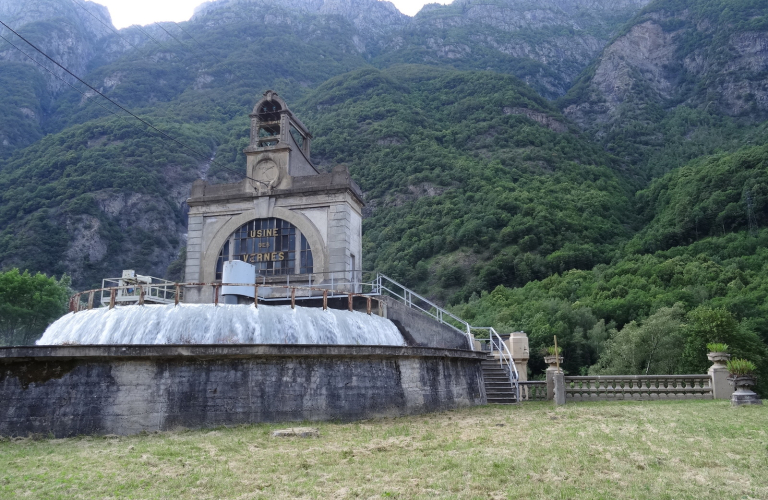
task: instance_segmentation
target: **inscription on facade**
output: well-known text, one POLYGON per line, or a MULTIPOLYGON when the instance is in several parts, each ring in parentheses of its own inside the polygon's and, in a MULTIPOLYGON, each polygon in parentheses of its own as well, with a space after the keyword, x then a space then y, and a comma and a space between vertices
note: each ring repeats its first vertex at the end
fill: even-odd
POLYGON ((276 275, 313 273, 313 267, 312 252, 306 239, 297 228, 285 220, 274 218, 254 220, 245 224, 233 232, 220 252, 217 264, 217 279, 221 279, 221 274, 224 262, 231 260, 238 260, 255 265, 257 275, 276 275))

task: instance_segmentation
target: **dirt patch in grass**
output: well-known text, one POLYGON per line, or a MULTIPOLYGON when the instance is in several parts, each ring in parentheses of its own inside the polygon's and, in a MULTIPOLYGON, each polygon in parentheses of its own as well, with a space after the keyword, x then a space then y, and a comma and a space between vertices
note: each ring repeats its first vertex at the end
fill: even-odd
POLYGON ((556 409, 547 403, 528 403, 518 407, 488 406, 438 414, 341 424, 311 423, 320 430, 320 438, 304 439, 273 438, 271 432, 285 425, 258 425, 198 431, 179 431, 132 437, 87 437, 55 440, 25 439, 0 441, 0 498, 279 498, 321 499, 384 498, 512 498, 637 499, 768 498, 768 407, 731 408, 726 401, 682 401, 678 402, 617 402, 572 404, 556 409))

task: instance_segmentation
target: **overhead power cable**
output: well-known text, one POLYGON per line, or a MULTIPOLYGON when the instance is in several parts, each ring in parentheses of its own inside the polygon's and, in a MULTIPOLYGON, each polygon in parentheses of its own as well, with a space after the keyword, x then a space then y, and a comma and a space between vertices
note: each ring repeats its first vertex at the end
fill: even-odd
MULTIPOLYGON (((100 96, 137 120, 161 136, 190 151, 200 157, 226 170, 258 183, 266 185, 264 182, 251 178, 244 174, 217 163, 205 153, 199 151, 167 134, 142 118, 136 115, 89 84, 52 58, 39 48, 2 21, 0 21, 1 26, 2 25, 50 61, 100 96)), ((26 55, 26 53, 10 42, 9 43, 26 55)), ((120 115, 111 110, 107 110, 119 117, 120 115)), ((7 42, 8 40, 3 37, 7 42)))
POLYGON ((155 22, 154 24, 156 25, 167 34, 176 41, 183 47, 186 49, 188 48, 186 44, 183 43, 161 25, 159 23, 155 22))
POLYGON ((140 31, 145 35, 148 37, 164 50, 171 50, 162 44, 156 39, 144 30, 141 26, 137 25, 134 25, 130 27, 134 27, 140 31))
POLYGON ((173 22, 180 30, 190 38, 203 50, 208 54, 212 56, 216 60, 216 56, 210 52, 207 48, 198 41, 188 32, 179 24, 175 22, 173 22))

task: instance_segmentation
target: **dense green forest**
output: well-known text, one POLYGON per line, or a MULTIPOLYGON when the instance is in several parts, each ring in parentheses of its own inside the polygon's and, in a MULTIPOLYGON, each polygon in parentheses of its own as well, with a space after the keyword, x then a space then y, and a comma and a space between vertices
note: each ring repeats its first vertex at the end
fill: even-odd
MULTIPOLYGON (((734 354, 756 361, 764 382, 768 377, 768 250, 768 52, 767 0, 660 0, 623 3, 621 10, 599 1, 589 8, 567 0, 533 21, 521 3, 464 1, 447 6, 431 6, 410 21, 398 15, 376 19, 376 12, 321 14, 276 0, 267 12, 259 2, 234 2, 199 15, 187 23, 150 28, 108 32, 96 43, 104 50, 83 49, 83 75, 94 87, 185 145, 166 140, 73 80, 76 90, 24 60, 0 40, 0 268, 7 280, 39 280, 52 275, 60 288, 87 289, 125 268, 181 280, 186 232, 186 201, 192 181, 233 182, 244 173, 251 107, 267 88, 277 91, 313 133, 312 158, 321 171, 345 163, 365 194, 363 267, 385 273, 450 308, 475 325, 528 332, 532 350, 532 377, 544 369, 540 351, 556 334, 564 349, 568 373, 677 373, 706 370, 705 343, 728 342, 734 354), (633 50, 650 32, 657 45, 633 50)), ((46 21, 25 24, 23 32, 44 46, 62 50, 47 38, 46 21)))
POLYGON ((618 162, 568 126, 556 108, 513 77, 490 73, 468 73, 405 65, 382 72, 370 68, 329 80, 300 105, 318 138, 314 145, 316 155, 333 163, 347 163, 374 206, 364 228, 364 263, 412 286, 431 289, 441 300, 465 300, 474 292, 504 284, 519 285, 571 268, 587 269, 610 258, 614 246, 630 236, 625 226, 631 223, 630 187, 617 172, 618 162), (525 115, 535 113, 552 120, 554 131, 525 115), (459 288, 449 296, 445 292, 459 288))
MULTIPOLYGON (((489 292, 485 291, 454 307, 454 312, 475 323, 494 326, 503 330, 520 329, 529 333, 532 354, 551 343, 555 334, 565 351, 565 368, 572 373, 611 372, 611 364, 617 362, 611 353, 611 344, 634 345, 635 366, 621 365, 621 369, 638 373, 684 373, 699 372, 706 368, 705 347, 707 342, 724 342, 731 346, 733 353, 756 361, 764 379, 768 377, 768 235, 768 209, 764 195, 759 194, 768 180, 768 146, 759 146, 691 163, 659 179, 637 194, 637 201, 649 221, 639 233, 622 247, 610 263, 597 265, 589 271, 571 270, 516 288, 500 286, 489 292), (655 321, 669 325, 667 335, 677 336, 649 366, 651 326, 655 321), (719 317, 724 326, 707 329, 706 325, 715 321, 712 316, 719 317), (751 210, 744 197, 748 190, 755 191, 751 210), (700 213, 698 235, 695 231, 695 213, 700 213), (750 210, 754 214, 753 231, 749 230, 750 210)), ((533 357, 537 369, 543 368, 540 354, 533 357)))

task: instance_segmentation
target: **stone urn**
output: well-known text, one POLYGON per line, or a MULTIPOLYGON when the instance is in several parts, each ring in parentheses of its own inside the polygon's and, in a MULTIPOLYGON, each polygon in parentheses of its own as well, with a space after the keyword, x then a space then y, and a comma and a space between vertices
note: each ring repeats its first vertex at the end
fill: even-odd
POLYGON ((726 368, 726 362, 730 359, 731 355, 725 352, 709 352, 707 355, 709 361, 719 368, 720 367, 726 368))
POLYGON ((751 405, 762 405, 762 400, 758 398, 758 395, 749 388, 757 383, 753 375, 739 375, 729 377, 729 381, 736 389, 731 398, 732 406, 751 405))
POLYGON ((563 356, 557 356, 551 355, 549 356, 544 356, 544 360, 549 366, 548 370, 557 370, 558 360, 560 365, 562 365, 563 361, 563 356))

